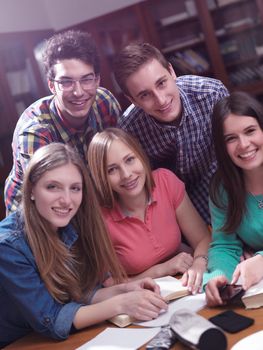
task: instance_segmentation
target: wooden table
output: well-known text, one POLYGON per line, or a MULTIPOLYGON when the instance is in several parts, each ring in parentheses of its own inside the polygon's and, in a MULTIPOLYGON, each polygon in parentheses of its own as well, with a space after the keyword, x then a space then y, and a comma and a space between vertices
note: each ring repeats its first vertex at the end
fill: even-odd
MULTIPOLYGON (((106 328, 113 325, 104 321, 102 324, 88 328, 70 336, 66 341, 56 341, 45 338, 35 333, 26 336, 4 348, 7 350, 59 350, 73 350, 94 337, 106 328)), ((242 331, 234 334, 232 334, 225 332, 228 340, 228 350, 237 342, 241 339, 253 333, 263 329, 263 308, 252 310, 246 310, 241 307, 228 307, 239 313, 255 319, 255 324, 242 331)), ((224 308, 216 308, 210 309, 206 308, 198 313, 206 318, 213 316, 227 309, 224 308)), ((177 350, 190 349, 177 342, 172 349, 177 350)), ((141 349, 145 349, 143 346, 141 349)))

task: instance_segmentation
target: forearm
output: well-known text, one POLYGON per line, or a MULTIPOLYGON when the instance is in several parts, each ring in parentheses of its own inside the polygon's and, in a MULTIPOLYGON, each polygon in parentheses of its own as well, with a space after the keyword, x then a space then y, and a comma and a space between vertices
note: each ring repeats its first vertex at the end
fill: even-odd
POLYGON ((194 250, 194 258, 200 256, 207 256, 208 252, 208 250, 211 240, 211 234, 207 235, 199 242, 194 250))
POLYGON ((91 302, 92 302, 92 304, 98 303, 104 301, 104 300, 115 296, 124 293, 128 292, 127 291, 126 283, 120 283, 122 284, 117 284, 109 287, 103 288, 98 289, 97 291, 94 295, 91 302))
POLYGON ((121 309, 120 304, 118 301, 118 297, 115 297, 93 304, 80 307, 76 313, 73 322, 75 329, 81 329, 89 326, 106 320, 116 315, 121 313, 121 309))

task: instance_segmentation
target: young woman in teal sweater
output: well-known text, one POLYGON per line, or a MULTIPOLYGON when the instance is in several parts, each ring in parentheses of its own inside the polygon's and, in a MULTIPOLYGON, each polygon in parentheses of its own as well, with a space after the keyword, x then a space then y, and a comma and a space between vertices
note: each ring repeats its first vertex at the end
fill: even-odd
POLYGON ((210 189, 210 207, 212 219, 212 241, 209 251, 208 271, 204 277, 204 282, 208 306, 224 304, 219 295, 219 288, 227 283, 236 283, 239 278, 245 290, 263 278, 263 108, 257 101, 246 93, 234 92, 229 96, 222 99, 216 106, 214 110, 212 129, 216 155, 218 162, 218 169, 212 181, 210 189), (243 251, 246 246, 253 249, 253 255, 246 259, 242 259, 243 251))

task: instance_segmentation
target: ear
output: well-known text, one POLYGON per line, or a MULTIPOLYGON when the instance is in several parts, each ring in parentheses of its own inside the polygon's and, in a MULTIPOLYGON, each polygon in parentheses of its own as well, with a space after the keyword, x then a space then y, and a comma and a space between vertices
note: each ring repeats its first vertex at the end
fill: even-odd
POLYGON ((177 77, 173 67, 171 63, 169 63, 169 67, 168 68, 169 72, 174 79, 175 81, 177 77))
POLYGON ((48 85, 49 89, 51 92, 51 93, 55 95, 56 93, 55 86, 54 85, 54 81, 53 81, 49 79, 48 80, 48 85))
POLYGON ((100 85, 100 77, 99 73, 96 77, 96 87, 97 89, 100 85))

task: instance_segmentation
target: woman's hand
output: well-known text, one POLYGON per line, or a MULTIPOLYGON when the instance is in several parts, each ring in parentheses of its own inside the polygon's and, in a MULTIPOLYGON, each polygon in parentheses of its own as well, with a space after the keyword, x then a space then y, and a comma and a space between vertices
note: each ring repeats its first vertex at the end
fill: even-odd
POLYGON ((184 274, 182 278, 182 284, 183 286, 187 286, 189 291, 193 294, 195 294, 202 291, 202 283, 203 275, 206 270, 207 266, 207 262, 204 258, 200 257, 196 258, 198 259, 194 259, 194 261, 192 265, 184 274))
POLYGON ((168 275, 174 276, 178 273, 184 273, 192 266, 193 262, 193 258, 190 254, 183 252, 178 254, 164 263, 165 267, 165 272, 164 270, 163 276, 168 275))
POLYGON ((233 274, 231 284, 235 284, 238 280, 240 278, 241 278, 242 286, 244 290, 246 290, 253 285, 259 282, 263 277, 263 256, 259 255, 259 254, 245 260, 238 264, 233 274))
POLYGON ((218 306, 219 305, 223 305, 224 303, 221 298, 219 294, 219 288, 222 287, 228 283, 229 283, 226 277, 224 276, 218 276, 209 281, 205 289, 207 305, 210 307, 218 306))
POLYGON ((133 291, 121 294, 115 297, 119 300, 118 301, 120 308, 120 313, 124 313, 138 320, 144 321, 154 319, 159 315, 161 311, 167 310, 168 306, 167 304, 161 296, 149 290, 141 289, 142 290, 133 291))

